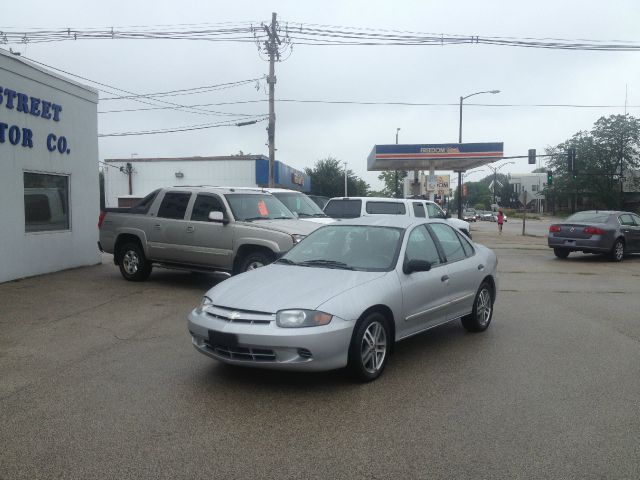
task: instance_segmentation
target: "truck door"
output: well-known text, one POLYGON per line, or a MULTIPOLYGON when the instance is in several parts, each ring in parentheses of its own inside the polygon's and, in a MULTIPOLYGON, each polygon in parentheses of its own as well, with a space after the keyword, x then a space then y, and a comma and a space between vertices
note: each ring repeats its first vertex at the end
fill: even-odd
POLYGON ((209 213, 213 211, 222 212, 226 219, 230 217, 222 201, 216 194, 197 194, 196 198, 191 211, 190 220, 185 222, 187 247, 190 252, 190 259, 188 263, 229 270, 233 268, 233 236, 234 228, 233 224, 225 224, 209 220, 209 213))
POLYGON ((186 235, 186 224, 185 215, 189 201, 191 196, 191 192, 180 192, 173 191, 165 193, 160 205, 155 219, 151 223, 151 228, 148 234, 150 258, 162 261, 183 263, 184 259, 189 257, 184 247, 184 238, 186 235))

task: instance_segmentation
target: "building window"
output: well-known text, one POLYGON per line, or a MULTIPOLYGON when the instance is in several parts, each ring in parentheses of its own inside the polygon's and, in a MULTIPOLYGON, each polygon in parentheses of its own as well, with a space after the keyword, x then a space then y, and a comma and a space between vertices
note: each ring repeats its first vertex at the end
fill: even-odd
POLYGON ((69 177, 65 175, 56 175, 25 172, 24 179, 25 232, 57 231, 70 229, 69 214, 69 177))
POLYGON ((535 192, 539 190, 539 186, 534 184, 532 186, 532 191, 535 192))

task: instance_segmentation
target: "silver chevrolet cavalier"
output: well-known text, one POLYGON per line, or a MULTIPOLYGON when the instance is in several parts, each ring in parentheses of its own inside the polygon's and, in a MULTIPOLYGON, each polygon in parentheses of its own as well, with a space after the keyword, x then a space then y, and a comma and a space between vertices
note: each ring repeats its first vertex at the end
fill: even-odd
POLYGON ((445 323, 460 319, 463 327, 471 332, 483 332, 491 322, 497 289, 497 258, 493 251, 470 240, 459 231, 443 221, 404 217, 384 217, 366 217, 327 225, 315 231, 273 264, 225 280, 208 291, 200 304, 188 315, 188 326, 194 347, 200 352, 225 363, 275 369, 318 371, 348 366, 359 380, 370 381, 378 377, 385 368, 394 343, 445 323))

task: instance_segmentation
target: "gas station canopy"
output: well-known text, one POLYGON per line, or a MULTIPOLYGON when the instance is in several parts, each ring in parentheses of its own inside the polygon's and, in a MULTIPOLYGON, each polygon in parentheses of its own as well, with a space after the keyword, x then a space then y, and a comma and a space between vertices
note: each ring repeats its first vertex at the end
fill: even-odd
POLYGON ((494 142, 492 143, 459 143, 437 144, 405 144, 375 145, 368 157, 368 162, 367 170, 372 171, 397 170, 450 170, 461 172, 500 160, 503 156, 503 142, 494 142))

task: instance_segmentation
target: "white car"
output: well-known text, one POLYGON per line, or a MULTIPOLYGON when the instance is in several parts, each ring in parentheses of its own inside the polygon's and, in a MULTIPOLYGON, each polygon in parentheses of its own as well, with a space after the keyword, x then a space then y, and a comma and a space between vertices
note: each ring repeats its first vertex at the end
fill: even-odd
POLYGON ((409 199, 378 197, 333 197, 324 208, 324 213, 333 218, 352 218, 381 215, 403 215, 418 218, 442 219, 471 238, 470 227, 468 222, 455 218, 450 217, 434 202, 422 199, 409 199))

